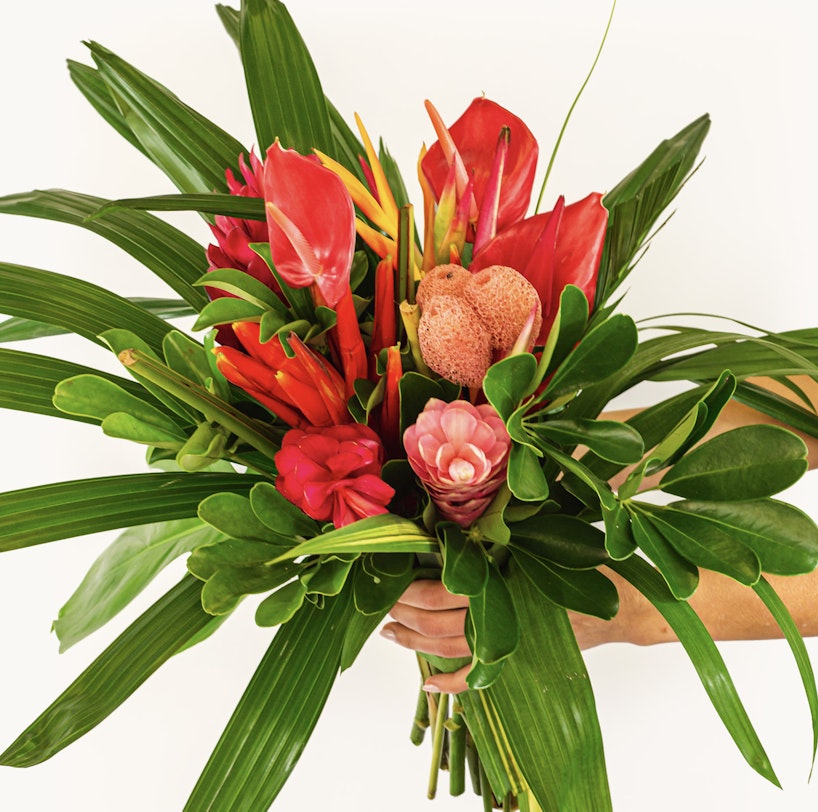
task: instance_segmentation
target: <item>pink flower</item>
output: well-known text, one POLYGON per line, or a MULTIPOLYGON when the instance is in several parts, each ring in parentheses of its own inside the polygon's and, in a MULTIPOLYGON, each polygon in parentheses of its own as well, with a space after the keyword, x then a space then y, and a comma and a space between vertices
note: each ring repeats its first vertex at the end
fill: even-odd
POLYGON ((435 398, 429 400, 416 422, 404 432, 404 444, 410 464, 431 496, 444 518, 466 527, 480 517, 504 481, 511 442, 504 423, 492 406, 485 404, 476 407, 466 401, 459 400, 447 403, 435 398))
POLYGON ((337 529, 360 519, 388 512, 386 507, 396 492, 380 477, 384 456, 383 446, 377 434, 365 425, 353 423, 323 428, 292 429, 285 435, 281 449, 274 458, 278 472, 276 486, 281 494, 311 517, 319 521, 331 520, 337 529))

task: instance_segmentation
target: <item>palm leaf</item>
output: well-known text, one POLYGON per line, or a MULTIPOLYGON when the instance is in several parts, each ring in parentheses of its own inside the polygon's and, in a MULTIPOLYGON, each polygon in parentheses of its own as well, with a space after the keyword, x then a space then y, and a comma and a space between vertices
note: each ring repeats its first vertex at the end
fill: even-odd
POLYGON ((198 503, 211 494, 220 491, 229 491, 246 494, 260 478, 248 475, 221 473, 152 473, 126 475, 71 481, 40 486, 0 494, 0 552, 111 529, 197 516, 198 503))
POLYGON ((346 628, 356 613, 348 589, 338 597, 327 601, 324 610, 307 601, 293 618, 280 628, 247 688, 185 806, 186 812, 198 812, 205 809, 215 812, 266 812, 289 776, 317 721, 339 669, 346 628))
POLYGON ((26 767, 43 762, 93 728, 124 702, 149 676, 197 635, 214 619, 201 608, 201 583, 191 576, 185 576, 182 581, 142 615, 99 656, 0 756, 0 764, 17 767, 26 767))
POLYGON ((92 218, 108 201, 102 198, 58 189, 50 189, 0 197, 0 212, 38 218, 82 227, 112 242, 154 273, 197 311, 202 309, 209 300, 202 290, 193 287, 193 283, 207 270, 207 258, 201 245, 176 228, 145 212, 112 209, 92 218))

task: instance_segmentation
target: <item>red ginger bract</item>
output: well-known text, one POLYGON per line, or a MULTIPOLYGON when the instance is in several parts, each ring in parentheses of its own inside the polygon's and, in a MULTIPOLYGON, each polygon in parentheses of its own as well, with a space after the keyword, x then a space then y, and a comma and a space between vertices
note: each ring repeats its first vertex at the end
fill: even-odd
POLYGON ((459 400, 448 403, 434 398, 429 400, 416 422, 404 432, 404 443, 409 463, 429 493, 444 518, 467 527, 481 516, 504 481, 511 442, 503 421, 490 404, 475 406, 466 401, 459 400))
POLYGON ((339 528, 358 520, 387 512, 387 506, 396 492, 380 478, 384 455, 383 445, 375 432, 364 425, 353 423, 347 425, 290 430, 284 437, 281 449, 274 457, 278 472, 276 487, 282 495, 312 518, 321 521, 331 520, 335 527, 339 528))

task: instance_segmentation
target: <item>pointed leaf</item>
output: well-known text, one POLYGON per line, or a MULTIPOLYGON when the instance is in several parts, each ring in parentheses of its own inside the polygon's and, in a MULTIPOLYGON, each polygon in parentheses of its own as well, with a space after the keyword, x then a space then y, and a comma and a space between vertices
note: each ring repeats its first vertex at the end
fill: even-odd
POLYGON ((607 420, 591 420, 585 419, 575 420, 555 419, 540 423, 528 423, 529 429, 560 445, 567 446, 583 445, 600 457, 604 459, 625 464, 635 463, 640 459, 644 451, 644 445, 641 435, 634 429, 625 423, 607 420))
POLYGON ((562 567, 573 569, 591 569, 607 562, 608 557, 605 550, 605 535, 594 526, 578 518, 558 514, 547 516, 538 516, 512 524, 511 545, 539 558, 546 558, 562 567))
POLYGON ((444 560, 441 580, 448 591, 453 594, 473 596, 480 595, 486 587, 488 575, 488 563, 481 546, 465 534, 459 526, 447 523, 439 526, 438 530, 443 536, 443 556, 444 560))

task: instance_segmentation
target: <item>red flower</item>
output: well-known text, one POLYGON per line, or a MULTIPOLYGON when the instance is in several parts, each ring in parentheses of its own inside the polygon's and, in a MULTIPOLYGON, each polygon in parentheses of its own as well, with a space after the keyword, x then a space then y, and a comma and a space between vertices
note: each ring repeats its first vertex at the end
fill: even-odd
POLYGON ((290 501, 311 517, 319 521, 331 520, 337 529, 360 519, 388 512, 387 507, 395 492, 380 477, 384 456, 384 449, 377 434, 366 426, 355 423, 324 428, 293 429, 285 435, 281 449, 274 458, 278 473, 276 488, 290 501))
POLYGON ((510 266, 522 274, 537 290, 541 299, 543 323, 537 342, 543 344, 556 315, 562 290, 570 283, 582 289, 591 306, 594 300, 598 272, 609 215, 601 202, 602 195, 593 193, 580 201, 565 207, 561 197, 553 212, 536 215, 521 221, 500 232, 475 255, 470 266, 472 272, 495 265, 510 266))
POLYGON ((335 173, 323 167, 317 159, 305 157, 292 150, 284 150, 277 141, 268 151, 264 166, 263 185, 270 245, 273 263, 281 278, 291 287, 300 288, 314 285, 320 295, 315 302, 334 309, 349 288, 350 272, 355 242, 355 219, 353 203, 343 183, 335 173))
POLYGON ((538 155, 538 146, 532 133, 520 119, 494 102, 484 98, 476 98, 460 118, 446 131, 434 108, 429 105, 439 140, 430 147, 421 164, 422 171, 431 186, 437 200, 441 198, 451 165, 459 166, 458 197, 462 196, 469 178, 473 181, 473 194, 477 209, 482 212, 498 150, 505 148, 497 140, 507 131, 507 143, 501 177, 496 217, 496 231, 500 231, 525 216, 529 205, 538 155))
POLYGON ((246 353, 231 347, 216 348, 217 366, 228 380, 261 402, 287 424, 294 427, 331 426, 352 421, 348 410, 344 380, 334 368, 292 333, 287 341, 294 355, 288 356, 278 335, 265 343, 260 343, 258 323, 240 322, 232 326, 246 353))

